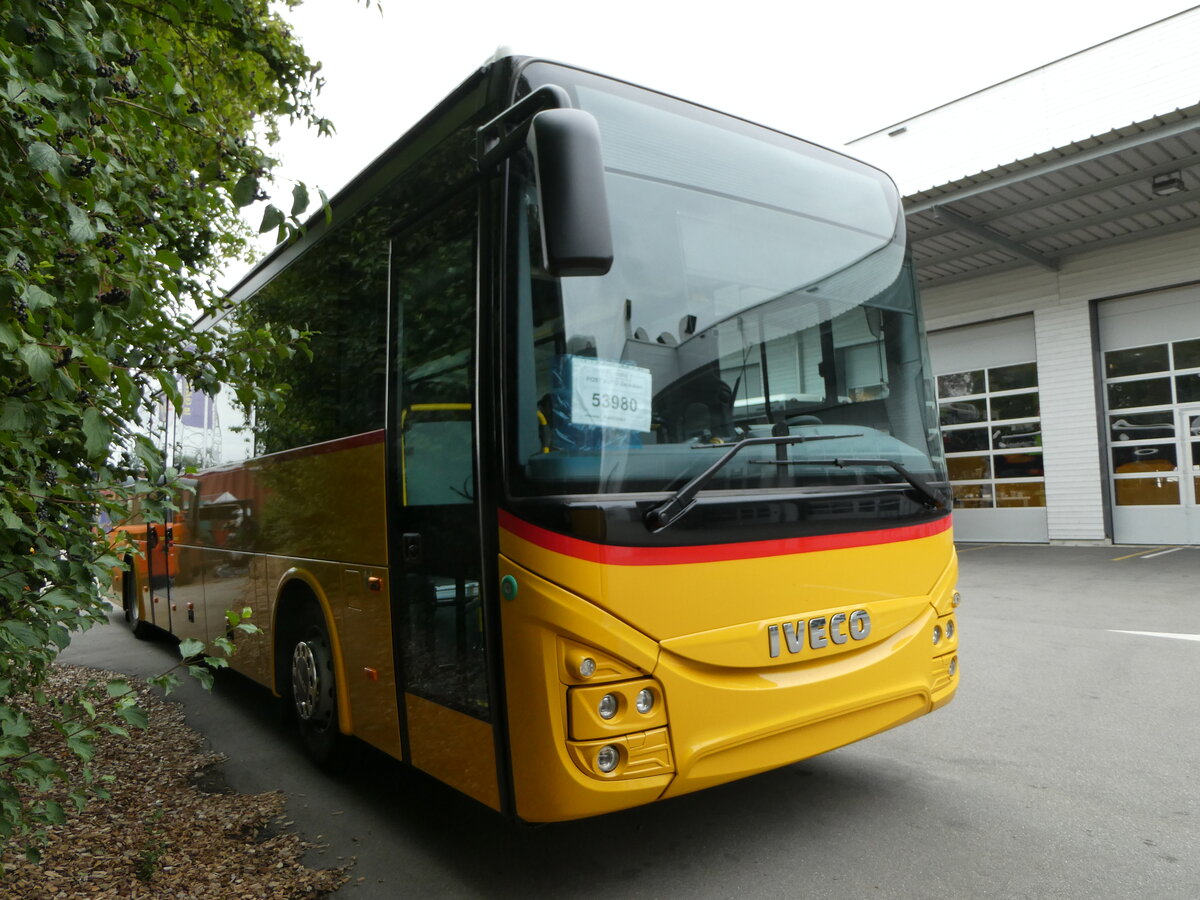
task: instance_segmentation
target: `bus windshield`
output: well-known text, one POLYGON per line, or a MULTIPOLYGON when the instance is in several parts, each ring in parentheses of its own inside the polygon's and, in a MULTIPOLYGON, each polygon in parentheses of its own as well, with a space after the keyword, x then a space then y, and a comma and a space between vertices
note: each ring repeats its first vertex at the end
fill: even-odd
POLYGON ((515 374, 515 420, 510 438, 510 485, 525 495, 630 493, 674 490, 714 462, 714 450, 745 438, 775 436, 821 438, 748 446, 708 482, 705 489, 788 489, 847 484, 904 483, 892 466, 825 467, 814 461, 833 458, 888 459, 928 479, 944 480, 917 302, 904 249, 903 221, 895 188, 881 172, 811 144, 640 89, 545 64, 534 64, 524 73, 533 88, 551 81, 565 87, 600 123, 614 242, 614 266, 605 276, 553 279, 541 269, 536 185, 519 171, 513 218, 516 260, 509 371, 515 374))

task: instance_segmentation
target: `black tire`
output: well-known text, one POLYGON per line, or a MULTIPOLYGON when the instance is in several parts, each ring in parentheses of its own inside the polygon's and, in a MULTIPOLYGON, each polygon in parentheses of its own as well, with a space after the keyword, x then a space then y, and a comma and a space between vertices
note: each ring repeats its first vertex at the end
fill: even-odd
POLYGON ((327 770, 339 770, 345 762, 345 739, 339 730, 336 676, 331 643, 324 619, 317 607, 310 605, 304 608, 289 631, 285 659, 288 688, 285 699, 297 721, 302 741, 307 754, 321 767, 327 770))
POLYGON ((137 596, 136 577, 132 559, 127 559, 126 566, 121 575, 122 587, 122 602, 126 621, 135 637, 141 640, 146 640, 152 637, 156 629, 152 624, 143 620, 139 614, 139 606, 137 596))

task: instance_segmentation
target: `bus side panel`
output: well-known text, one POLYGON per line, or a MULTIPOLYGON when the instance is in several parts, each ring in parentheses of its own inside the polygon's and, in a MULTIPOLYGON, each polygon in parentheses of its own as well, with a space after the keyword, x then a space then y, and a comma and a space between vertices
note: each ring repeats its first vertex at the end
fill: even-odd
POLYGON ((186 621, 187 604, 202 584, 203 599, 195 618, 207 622, 207 640, 225 633, 224 611, 251 608, 252 622, 264 630, 260 635, 234 634, 238 650, 231 661, 232 668, 278 692, 284 687, 275 683, 275 636, 280 598, 290 583, 299 582, 324 611, 337 667, 340 724, 342 728, 395 757, 401 757, 386 547, 383 431, 377 431, 264 457, 239 466, 222 467, 199 475, 194 514, 194 545, 179 548, 187 570, 177 581, 176 624, 186 621))
POLYGON ((491 724, 418 696, 405 693, 405 699, 412 764, 441 781, 496 810, 500 810, 500 793, 497 777, 494 734, 491 724))

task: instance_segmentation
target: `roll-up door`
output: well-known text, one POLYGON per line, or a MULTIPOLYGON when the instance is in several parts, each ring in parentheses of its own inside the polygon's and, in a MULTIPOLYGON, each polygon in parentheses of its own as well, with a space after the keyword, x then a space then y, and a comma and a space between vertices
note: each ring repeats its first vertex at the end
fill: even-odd
POLYGON ((937 382, 941 429, 954 496, 954 525, 957 539, 970 541, 1041 542, 1048 541, 1038 375, 1032 317, 1026 316, 932 333, 929 338, 932 363, 937 382))
POLYGON ((1115 542, 1141 544, 1200 544, 1200 287, 1191 287, 1102 302, 1099 307, 1100 341, 1102 347, 1108 466, 1115 542))

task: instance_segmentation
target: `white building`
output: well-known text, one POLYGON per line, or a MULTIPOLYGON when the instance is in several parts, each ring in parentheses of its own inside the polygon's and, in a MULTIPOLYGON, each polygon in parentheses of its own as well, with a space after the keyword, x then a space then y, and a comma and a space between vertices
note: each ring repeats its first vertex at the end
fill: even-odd
POLYGON ((902 190, 939 391, 948 464, 954 482, 956 535, 965 541, 1088 541, 1142 544, 1200 544, 1200 51, 1200 6, 850 142, 847 151, 892 172, 902 190))

